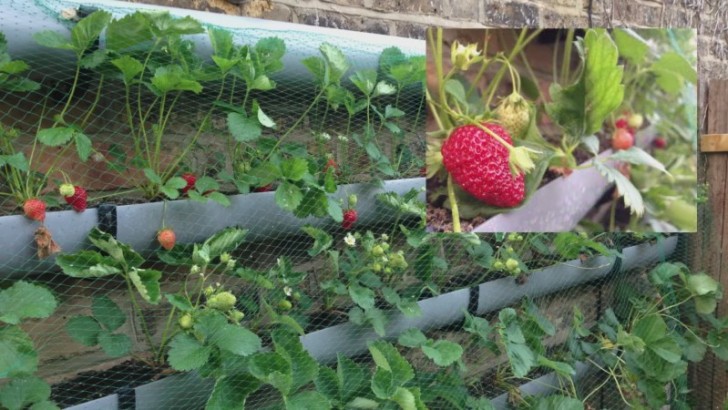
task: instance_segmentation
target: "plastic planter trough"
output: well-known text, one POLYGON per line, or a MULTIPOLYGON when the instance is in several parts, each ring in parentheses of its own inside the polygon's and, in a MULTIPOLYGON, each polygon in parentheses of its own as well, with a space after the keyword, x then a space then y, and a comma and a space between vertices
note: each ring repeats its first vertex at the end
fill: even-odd
MULTIPOLYGON (((519 390, 522 396, 547 396, 562 389, 563 385, 560 378, 557 374, 552 372, 519 386, 519 390)), ((508 393, 504 393, 491 400, 491 404, 498 410, 507 410, 513 408, 508 403, 508 393)), ((574 379, 577 380, 587 374, 590 366, 586 363, 578 362, 575 367, 576 374, 574 375, 574 379)))
MULTIPOLYGON (((660 243, 636 245, 622 250, 623 258, 618 269, 614 269, 615 258, 597 257, 585 262, 577 260, 562 263, 530 273, 527 284, 518 285, 513 278, 501 278, 479 285, 476 313, 481 314, 513 304, 525 296, 535 297, 565 289, 604 277, 611 273, 621 272, 665 258, 673 253, 677 245, 677 237, 670 237, 660 243)), ((181 410, 201 408, 211 393, 213 386, 212 380, 203 380, 193 372, 175 375, 132 389, 68 408, 68 410, 110 410, 123 409, 131 402, 137 410, 172 408, 181 410)), ((394 338, 404 331, 411 328, 427 329, 441 327, 462 320, 473 296, 471 289, 462 289, 417 302, 422 310, 422 315, 415 317, 406 317, 398 313, 390 312, 390 322, 387 328, 387 338, 394 338)), ((374 332, 351 323, 344 323, 304 335, 300 340, 312 357, 323 363, 335 362, 338 353, 348 356, 358 355, 366 351, 368 342, 381 338, 374 332)), ((557 375, 548 374, 521 387, 525 394, 545 394, 558 388, 557 375)), ((505 397, 499 396, 493 400, 496 408, 505 409, 504 404, 505 397)), ((577 377, 585 371, 586 364, 577 367, 577 377)))
MULTIPOLYGON (((473 288, 461 289, 417 302, 422 310, 422 315, 415 317, 407 317, 396 311, 389 312, 389 323, 386 330, 386 338, 393 339, 406 330, 413 328, 426 329, 442 327, 464 319, 464 311, 476 301, 477 305, 472 310, 479 315, 511 305, 526 296, 537 297, 553 293, 605 277, 611 273, 624 272, 639 266, 643 266, 665 258, 673 253, 677 245, 677 237, 670 237, 659 243, 635 245, 624 249, 622 263, 616 264, 616 257, 597 257, 583 262, 576 260, 561 263, 530 273, 525 284, 518 284, 513 277, 506 277, 490 281, 473 288)), ((367 343, 381 338, 372 329, 348 322, 306 334, 300 338, 304 346, 314 358, 322 362, 334 362, 339 353, 349 356, 361 354, 367 350, 367 343)))
MULTIPOLYGON (((425 42, 421 40, 313 26, 200 11, 123 1, 103 0, 3 0, 3 12, 0 16, 0 30, 6 35, 10 54, 16 59, 21 59, 29 63, 32 68, 43 74, 68 78, 74 76, 73 52, 42 47, 32 38, 32 34, 44 30, 51 30, 61 33, 70 38, 71 21, 62 17, 70 11, 78 11, 79 16, 97 10, 105 10, 117 18, 139 11, 166 11, 178 18, 190 16, 206 26, 224 29, 231 32, 236 44, 252 44, 264 37, 278 37, 285 41, 287 50, 283 58, 284 69, 275 78, 299 81, 313 78, 300 62, 305 58, 318 53, 318 47, 325 42, 340 48, 349 59, 355 68, 377 68, 379 53, 389 47, 396 46, 407 55, 425 55, 425 42)), ((208 35, 204 34, 185 36, 195 42, 197 53, 204 58, 209 58, 211 51, 208 35)), ((105 48, 105 33, 101 33, 99 48, 105 48)))
MULTIPOLYGON (((612 185, 594 167, 584 169, 576 170, 567 177, 560 177, 550 182, 537 190, 525 205, 513 211, 499 214, 473 229, 473 232, 549 232, 572 230, 584 216, 593 208, 595 204, 612 185)), ((650 144, 657 131, 652 125, 636 133, 635 137, 638 145, 644 148, 650 144)), ((612 149, 601 152, 600 157, 605 157, 611 154, 612 149)))
MULTIPOLYGON (((275 204, 275 192, 263 192, 228 196, 232 204, 228 208, 210 201, 203 203, 187 200, 167 201, 165 224, 174 228, 178 243, 189 243, 203 240, 225 227, 236 226, 250 229, 246 240, 279 239, 291 234, 298 234, 303 225, 325 226, 335 223, 329 218, 296 218, 292 213, 282 210, 275 204)), ((164 202, 91 208, 79 214, 73 211, 47 212, 45 224, 64 252, 74 252, 91 246, 86 237, 90 230, 99 223, 99 209, 107 209, 113 212, 102 212, 107 216, 115 213, 115 223, 108 223, 115 231, 119 241, 130 244, 135 250, 142 252, 157 248, 155 240, 157 231, 161 226, 164 202)), ((0 276, 10 277, 33 271, 40 272, 53 269, 53 257, 39 261, 33 241, 33 235, 39 224, 22 215, 0 216, 0 276)), ((359 215, 358 225, 392 222, 395 218, 391 211, 376 200, 376 193, 395 192, 402 195, 413 189, 424 189, 424 177, 398 180, 385 181, 382 189, 369 184, 352 184, 340 186, 334 197, 343 198, 354 192, 360 198, 357 207, 359 215)), ((419 198, 424 201, 424 190, 419 198)))
POLYGON ((68 407, 65 410, 119 410, 124 409, 147 410, 172 409, 179 410, 203 408, 214 387, 214 379, 202 379, 194 372, 173 375, 138 387, 126 389, 122 392, 110 395, 84 403, 68 407))

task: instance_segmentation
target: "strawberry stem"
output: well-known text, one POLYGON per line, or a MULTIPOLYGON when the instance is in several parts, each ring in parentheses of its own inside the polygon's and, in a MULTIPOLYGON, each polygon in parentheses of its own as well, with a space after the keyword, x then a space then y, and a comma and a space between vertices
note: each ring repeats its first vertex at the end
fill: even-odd
POLYGON ((453 230, 454 233, 461 233, 461 229, 459 211, 455 194, 454 190, 454 186, 452 180, 452 175, 448 173, 447 185, 448 197, 451 207, 453 230))

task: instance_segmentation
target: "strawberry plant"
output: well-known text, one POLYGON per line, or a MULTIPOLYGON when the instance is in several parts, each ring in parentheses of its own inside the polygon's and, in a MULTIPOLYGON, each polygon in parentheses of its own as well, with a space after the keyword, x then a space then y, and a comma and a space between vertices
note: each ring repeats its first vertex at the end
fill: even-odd
MULTIPOLYGON (((555 62, 553 80, 544 96, 537 86, 540 82, 529 65, 527 49, 542 30, 522 30, 509 50, 488 54, 488 43, 501 35, 485 36, 484 43, 461 44, 455 39, 450 45, 449 61, 445 59, 443 31, 433 29, 428 32, 428 46, 434 60, 429 69, 438 81, 427 92, 427 100, 437 128, 429 131, 427 152, 428 202, 433 207, 450 208, 453 232, 461 231, 460 220, 509 212, 527 203, 546 175, 563 174, 566 178, 573 170, 593 167, 607 180, 616 184, 614 204, 628 209, 630 215, 629 230, 644 222, 645 202, 649 191, 631 178, 630 167, 677 187, 674 171, 665 166, 671 162, 657 160, 635 136, 645 125, 646 119, 677 136, 690 134, 689 127, 695 127, 695 121, 686 117, 695 113, 690 95, 694 94, 695 73, 686 49, 673 51, 669 41, 663 41, 659 50, 650 49, 639 35, 630 30, 615 29, 613 33, 592 29, 577 37, 574 30, 565 31, 566 40, 561 70, 555 62), (673 113, 670 108, 648 103, 640 97, 646 93, 658 101, 681 95, 682 106, 673 113), (607 140, 607 134, 613 148, 611 155, 600 155, 600 137, 607 140), (494 97, 506 87, 511 92, 496 103, 494 97), (550 122, 550 127, 542 127, 547 116, 550 122), (678 113, 677 123, 668 119, 678 113), (480 86, 482 78, 487 79, 486 86, 480 86), (591 158, 591 162, 582 162, 585 156, 591 158)), ((668 196, 655 190, 650 193, 653 198, 661 200, 661 210, 649 206, 654 215, 667 215, 666 204, 674 204, 675 208, 686 210, 693 198, 668 196)), ((680 171, 690 175, 690 168, 681 161, 680 171)), ((616 230, 613 216, 607 227, 616 230)), ((677 219, 682 227, 691 222, 677 219)), ((691 158, 684 150, 678 156, 691 158)), ((554 53, 554 63, 559 56, 558 48, 554 53)))
POLYGON ((58 305, 54 295, 44 287, 23 281, 17 281, 7 288, 0 291, 0 378, 10 379, 7 383, 0 388, 0 406, 12 410, 18 410, 28 407, 44 409, 59 409, 50 400, 50 386, 43 380, 33 375, 37 369, 38 363, 38 354, 30 337, 21 327, 21 323, 29 319, 38 319, 50 317, 58 305))
POLYGON ((66 331, 74 340, 86 346, 92 346, 99 345, 109 357, 120 357, 129 354, 132 347, 131 339, 124 333, 113 333, 120 328, 126 321, 126 315, 116 303, 106 296, 102 296, 92 299, 92 316, 75 316, 66 323, 66 331))

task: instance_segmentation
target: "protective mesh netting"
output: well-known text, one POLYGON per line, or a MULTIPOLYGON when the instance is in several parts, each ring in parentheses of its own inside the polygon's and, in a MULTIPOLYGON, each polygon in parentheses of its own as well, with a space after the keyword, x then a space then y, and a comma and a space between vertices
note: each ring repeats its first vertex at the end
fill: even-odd
POLYGON ((162 14, 136 14, 123 18, 91 10, 50 14, 2 13, 0 25, 9 47, 0 47, 2 150, 0 158, 2 289, 0 296, 0 405, 9 409, 69 407, 115 394, 93 408, 197 409, 274 408, 480 408, 522 406, 534 387, 552 396, 538 404, 544 408, 624 408, 629 403, 655 409, 664 403, 698 408, 687 381, 687 363, 710 351, 722 356, 723 323, 710 320, 719 291, 710 279, 696 272, 710 266, 685 266, 696 246, 689 235, 560 233, 436 234, 425 232, 424 180, 417 177, 424 162, 424 52, 411 54, 364 41, 323 45, 316 35, 299 33, 295 45, 252 35, 244 29, 222 30, 162 14), (88 191, 88 210, 57 192, 65 182, 88 191), (187 39, 206 30, 194 47, 213 43, 213 59, 197 57, 187 39), (169 250, 161 248, 156 235, 164 226, 175 230, 176 244, 169 250), (12 42, 21 31, 32 37, 16 58, 12 42), (22 206, 35 197, 45 201, 48 213, 41 219, 37 207, 22 206), (288 71, 288 52, 307 60, 297 71, 288 71), (45 31, 45 22, 62 22, 61 36, 45 31), (181 178, 186 172, 195 176, 194 185, 181 178))

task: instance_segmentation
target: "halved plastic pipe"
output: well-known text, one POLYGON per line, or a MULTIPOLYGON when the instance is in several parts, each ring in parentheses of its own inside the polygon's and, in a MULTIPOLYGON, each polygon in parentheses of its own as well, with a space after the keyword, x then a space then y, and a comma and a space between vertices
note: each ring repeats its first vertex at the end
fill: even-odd
MULTIPOLYGON (((476 313, 483 314, 514 304, 524 297, 538 297, 553 293, 605 277, 612 272, 615 258, 597 257, 585 262, 575 260, 561 263, 530 273, 524 285, 518 284, 512 276, 493 280, 479 285, 479 290, 476 313)), ((423 312, 421 316, 407 317, 398 312, 389 312, 389 323, 386 329, 386 337, 390 339, 396 338, 407 329, 416 328, 423 330, 442 327, 462 320, 470 300, 470 289, 462 289, 418 302, 423 312)), ((367 350, 367 342, 381 338, 368 326, 360 326, 348 322, 304 335, 300 338, 304 346, 314 358, 325 363, 335 361, 338 353, 351 356, 363 353, 367 350)), ((623 259, 619 271, 622 272, 667 258, 675 251, 678 238, 674 236, 656 244, 641 244, 626 248, 622 251, 623 259)))
MULTIPOLYGON (((550 182, 537 190, 525 205, 518 209, 494 216, 482 224, 474 228, 472 232, 548 232, 565 231, 573 229, 578 223, 594 206, 597 201, 612 185, 593 167, 577 170, 567 177, 560 177, 550 182)), ((639 146, 648 146, 656 132, 655 126, 651 126, 636 133, 635 137, 639 146)), ((608 157, 612 152, 611 148, 600 154, 600 158, 608 157)), ((590 164, 591 160, 584 163, 590 164)))
MULTIPOLYGON (((519 390, 522 396, 546 396, 554 393, 565 387, 556 373, 549 373, 520 386, 519 390)), ((491 400, 491 404, 498 410, 507 410, 513 408, 508 403, 508 393, 504 393, 491 400)), ((580 361, 575 367, 576 374, 573 376, 575 381, 586 375, 589 369, 589 365, 580 361)))
MULTIPOLYGON (((329 218, 298 218, 276 205, 274 192, 230 195, 231 207, 225 207, 213 202, 200 203, 189 200, 168 201, 164 217, 166 225, 174 228, 178 243, 188 243, 202 241, 221 229, 235 225, 250 229, 246 241, 281 238, 287 235, 301 233, 300 228, 306 224, 321 226, 335 223, 329 218)), ((54 268, 53 257, 41 261, 37 257, 32 235, 39 225, 22 215, 0 216, 0 274, 3 279, 31 271, 40 272, 54 268)), ((161 227, 164 205, 161 201, 142 204, 117 206, 117 239, 132 246, 136 251, 145 251, 157 246, 155 242, 156 233, 161 227)), ((341 185, 334 198, 344 198, 353 192, 358 195, 359 226, 378 223, 392 223, 395 217, 390 210, 375 200, 376 193, 393 192, 402 195, 413 189, 421 190, 419 199, 424 201, 424 178, 384 181, 382 189, 366 184, 341 185)), ((81 213, 70 211, 47 212, 45 223, 56 241, 64 252, 74 252, 90 246, 86 236, 98 222, 98 208, 90 208, 81 213)))
MULTIPOLYGON (((421 40, 313 26, 177 8, 123 1, 102 0, 1 0, 0 29, 7 37, 10 55, 17 59, 22 59, 30 63, 31 67, 50 75, 61 72, 72 75, 75 65, 71 64, 75 58, 73 52, 46 48, 38 45, 32 37, 33 33, 44 30, 58 31, 70 39, 70 29, 73 23, 62 19, 61 14, 64 10, 78 10, 81 6, 85 10, 103 9, 117 18, 139 11, 167 11, 175 17, 190 16, 208 27, 223 28, 233 33, 235 44, 253 44, 261 38, 274 36, 285 40, 287 51, 283 58, 284 70, 277 75, 281 78, 299 79, 311 77, 300 61, 304 58, 318 54, 318 48, 324 41, 340 48, 349 59, 355 69, 377 67, 379 54, 386 48, 396 46, 407 55, 425 55, 425 42, 421 40), (53 64, 49 67, 49 61, 64 61, 68 64, 53 64)), ((212 52, 207 33, 185 37, 195 41, 198 54, 208 58, 212 52)), ((100 48, 105 47, 105 38, 101 35, 100 48)))

